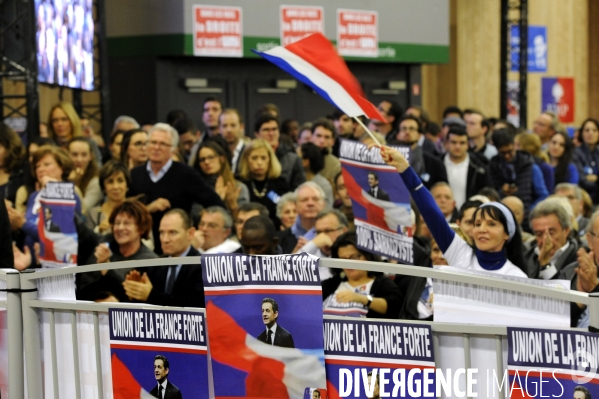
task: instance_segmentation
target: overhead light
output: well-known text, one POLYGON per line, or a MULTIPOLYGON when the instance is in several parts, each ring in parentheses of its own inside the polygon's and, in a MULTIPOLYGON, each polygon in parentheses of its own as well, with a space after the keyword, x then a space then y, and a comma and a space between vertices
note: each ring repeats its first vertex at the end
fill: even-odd
POLYGON ((208 79, 204 78, 187 78, 185 79, 184 80, 184 85, 187 89, 192 87, 197 88, 204 88, 208 87, 208 79))
POLYGON ((259 88, 255 91, 260 94, 285 94, 289 93, 289 89, 283 88, 259 88))
POLYGON ((187 78, 183 80, 183 84, 186 89, 188 93, 197 94, 195 93, 214 94, 219 94, 223 92, 223 89, 218 87, 208 87, 208 78, 187 78))
POLYGON ((196 94, 197 93, 215 94, 219 94, 223 92, 223 88, 193 88, 193 87, 187 89, 188 93, 196 94))
POLYGON ((391 90, 406 90, 407 85, 406 82, 407 81, 389 81, 388 84, 388 88, 391 90))
POLYGON ((280 89, 296 89, 297 87, 297 81, 294 79, 278 79, 276 82, 276 87, 280 89))

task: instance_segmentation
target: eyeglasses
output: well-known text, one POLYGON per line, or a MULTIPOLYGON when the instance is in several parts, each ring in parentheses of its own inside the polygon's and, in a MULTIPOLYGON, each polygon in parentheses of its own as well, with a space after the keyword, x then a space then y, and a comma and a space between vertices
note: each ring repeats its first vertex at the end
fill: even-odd
POLYGON ((335 232, 342 229, 343 228, 341 225, 340 227, 333 229, 315 230, 315 232, 317 235, 322 233, 329 234, 333 232, 335 232))
POLYGON ((151 140, 150 142, 149 140, 149 145, 152 146, 159 146, 165 148, 171 147, 171 143, 162 142, 151 140))
POLYGON ((215 155, 210 155, 210 156, 199 158, 199 163, 203 163, 207 161, 211 161, 219 157, 215 155))

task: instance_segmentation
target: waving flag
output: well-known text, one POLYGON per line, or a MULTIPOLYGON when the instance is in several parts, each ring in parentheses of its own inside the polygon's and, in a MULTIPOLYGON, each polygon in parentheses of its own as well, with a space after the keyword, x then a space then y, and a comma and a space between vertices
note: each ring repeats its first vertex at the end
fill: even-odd
POLYGON ((264 52, 252 50, 292 75, 297 79, 311 87, 319 94, 350 117, 356 117, 364 115, 372 119, 385 120, 376 107, 366 99, 359 82, 352 74, 343 60, 337 53, 330 41, 320 33, 316 33, 289 45, 276 47, 264 52))

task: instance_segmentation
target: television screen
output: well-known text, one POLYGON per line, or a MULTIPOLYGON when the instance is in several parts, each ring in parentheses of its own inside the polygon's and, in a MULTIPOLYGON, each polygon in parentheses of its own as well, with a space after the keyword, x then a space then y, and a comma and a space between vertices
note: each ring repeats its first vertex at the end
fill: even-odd
POLYGON ((87 90, 94 90, 94 62, 93 58, 94 24, 92 13, 92 0, 35 0, 35 8, 37 24, 36 31, 37 44, 38 78, 39 82, 87 90))

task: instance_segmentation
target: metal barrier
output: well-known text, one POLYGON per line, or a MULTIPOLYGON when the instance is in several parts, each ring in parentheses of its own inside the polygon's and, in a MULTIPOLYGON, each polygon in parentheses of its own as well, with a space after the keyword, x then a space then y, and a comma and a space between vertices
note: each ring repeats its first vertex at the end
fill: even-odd
POLYGON ((20 277, 19 272, 15 270, 5 269, 0 269, 0 309, 6 309, 6 317, 5 321, 6 327, 7 354, 6 358, 8 364, 2 365, 8 374, 8 387, 3 387, 2 393, 7 394, 8 399, 20 399, 25 397, 24 387, 23 344, 22 311, 20 277))
MULTIPOLYGON (((31 272, 19 274, 13 273, 0 274, 0 281, 5 279, 11 286, 15 284, 22 289, 22 294, 8 292, 6 305, 10 315, 22 308, 22 328, 24 335, 28 398, 33 399, 68 397, 81 398, 82 394, 78 329, 77 313, 88 312, 93 322, 93 351, 97 386, 94 392, 85 392, 84 397, 111 398, 112 394, 104 384, 103 370, 110 370, 109 354, 103 353, 106 347, 102 345, 101 319, 110 307, 156 308, 151 305, 128 303, 96 303, 82 301, 38 298, 37 288, 47 279, 72 278, 73 274, 110 269, 166 266, 178 264, 199 264, 201 257, 183 257, 113 263, 31 272), (75 383, 73 396, 60 395, 66 387, 60 386, 58 359, 58 346, 64 346, 64 340, 69 336, 75 383), (49 351, 51 368, 50 375, 46 374, 46 383, 42 385, 42 362, 40 341, 49 340, 49 351), (40 336, 40 319, 48 318, 45 328, 49 336, 40 336), (66 331, 64 335, 57 337, 57 330, 66 331), (52 391, 44 392, 45 387, 50 387, 52 391), (65 323, 70 325, 63 329, 65 323)), ((371 262, 363 262, 335 259, 321 259, 321 266, 335 268, 348 268, 439 279, 448 281, 474 284, 586 304, 590 309, 592 327, 598 327, 599 299, 584 293, 533 286, 518 282, 499 280, 493 277, 475 276, 422 267, 371 262)), ((507 360, 504 355, 506 346, 506 327, 414 321, 409 322, 431 325, 434 333, 433 343, 438 367, 443 367, 444 358, 441 354, 445 341, 462 347, 463 367, 469 368, 481 359, 472 353, 473 342, 480 346, 482 338, 488 354, 491 346, 495 354, 494 368, 499 375, 503 374, 507 360)), ((14 374, 10 375, 10 398, 25 397, 12 390, 14 384, 23 386, 23 367, 14 367, 22 357, 23 343, 20 348, 13 331, 20 331, 20 325, 10 326, 9 357, 14 374)), ((200 309, 184 308, 188 311, 204 311, 200 309)), ((499 393, 504 398, 506 392, 502 389, 499 393)))

